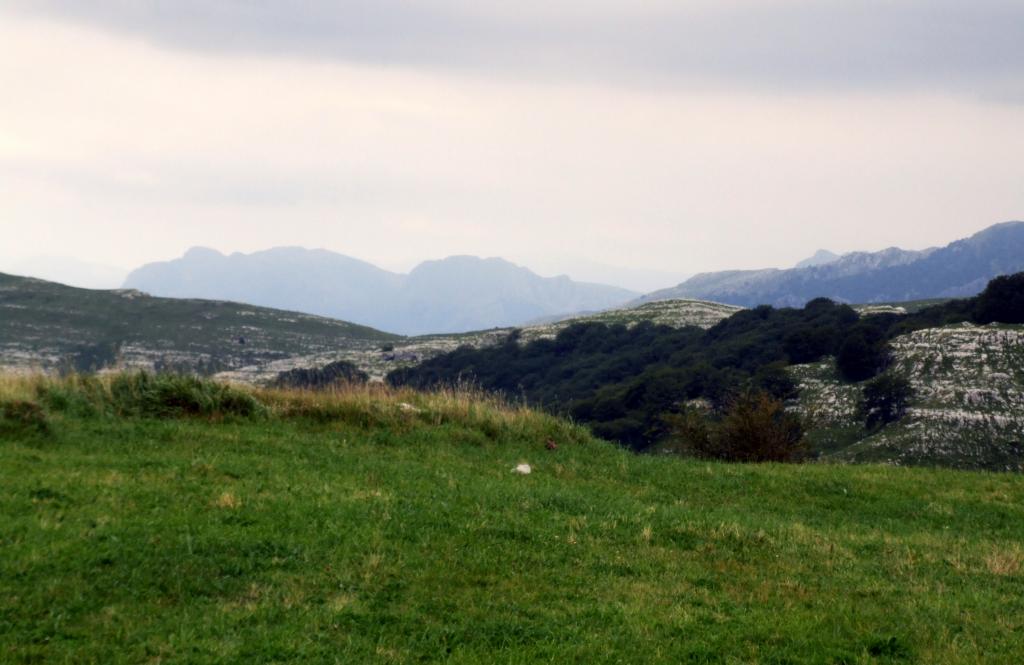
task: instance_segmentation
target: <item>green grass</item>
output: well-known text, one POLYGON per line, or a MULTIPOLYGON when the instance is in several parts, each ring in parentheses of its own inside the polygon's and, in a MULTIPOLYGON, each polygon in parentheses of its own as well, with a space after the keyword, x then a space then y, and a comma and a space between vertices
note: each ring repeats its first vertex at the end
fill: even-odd
POLYGON ((729 465, 629 454, 563 421, 471 395, 354 390, 325 394, 258 391, 261 411, 242 416, 218 401, 200 417, 121 416, 111 379, 86 387, 70 381, 0 379, 0 404, 42 403, 46 427, 36 427, 39 414, 7 418, 0 446, 0 662, 113 663, 420 663, 1024 663, 1024 479, 1017 475, 869 466, 729 465), (520 461, 534 465, 528 477, 509 472, 520 461))

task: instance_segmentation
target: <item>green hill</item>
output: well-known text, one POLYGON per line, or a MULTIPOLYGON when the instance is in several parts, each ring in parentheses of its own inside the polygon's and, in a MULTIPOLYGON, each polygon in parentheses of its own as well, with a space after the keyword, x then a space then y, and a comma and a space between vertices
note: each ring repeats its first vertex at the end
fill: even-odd
POLYGON ((1018 475, 847 465, 728 465, 628 453, 556 418, 460 394, 373 390, 325 394, 239 391, 184 379, 107 378, 101 381, 0 380, 0 662, 191 663, 495 663, 1014 663, 1024 661, 1024 478, 1018 475), (532 465, 529 476, 511 472, 520 462, 532 465))

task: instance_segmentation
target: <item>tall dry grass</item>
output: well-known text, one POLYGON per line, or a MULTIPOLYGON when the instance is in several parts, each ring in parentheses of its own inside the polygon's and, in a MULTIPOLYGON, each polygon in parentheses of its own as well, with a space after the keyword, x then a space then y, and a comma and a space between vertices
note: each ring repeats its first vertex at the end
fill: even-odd
POLYGON ((338 384, 325 389, 265 388, 164 375, 133 374, 51 376, 47 375, 0 375, 0 401, 25 401, 38 403, 51 412, 80 416, 104 414, 119 416, 170 417, 185 415, 214 416, 232 415, 311 420, 321 422, 339 421, 366 427, 389 427, 400 429, 424 425, 460 424, 478 429, 490 438, 508 435, 548 436, 560 439, 588 440, 589 436, 584 429, 567 421, 512 402, 468 384, 463 384, 424 391, 375 383, 365 384, 338 384), (230 405, 253 399, 260 406, 258 410, 232 411, 230 405), (213 404, 203 409, 181 407, 182 402, 195 403, 195 393, 213 404), (222 402, 229 406, 217 408, 222 402))

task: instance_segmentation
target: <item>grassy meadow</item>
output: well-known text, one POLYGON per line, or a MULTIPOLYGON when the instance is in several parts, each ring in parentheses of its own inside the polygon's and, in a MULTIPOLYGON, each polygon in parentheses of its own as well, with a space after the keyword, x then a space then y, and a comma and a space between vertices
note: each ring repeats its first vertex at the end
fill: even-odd
POLYGON ((95 379, 0 378, 0 663, 1024 663, 1024 479, 1019 475, 848 465, 732 465, 628 453, 565 421, 465 391, 425 393, 368 387, 321 393, 243 390, 187 379, 124 376, 95 379), (521 462, 533 466, 529 476, 511 472, 521 462))

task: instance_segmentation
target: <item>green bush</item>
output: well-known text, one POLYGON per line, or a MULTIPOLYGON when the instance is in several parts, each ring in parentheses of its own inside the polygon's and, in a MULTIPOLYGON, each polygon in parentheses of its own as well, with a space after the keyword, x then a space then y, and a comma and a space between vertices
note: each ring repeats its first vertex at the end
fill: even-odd
POLYGON ((337 361, 319 368, 298 368, 279 373, 272 383, 272 387, 285 388, 323 389, 344 384, 363 384, 369 380, 369 376, 352 363, 347 361, 337 361))
POLYGON ((165 374, 155 375, 141 373, 116 376, 110 384, 110 401, 115 410, 122 415, 153 417, 170 417, 193 416, 220 417, 228 416, 249 417, 265 415, 266 409, 255 397, 229 385, 195 377, 165 374))
POLYGON ((714 422, 695 409, 686 409, 681 413, 665 417, 669 428, 669 450, 698 457, 736 462, 795 462, 805 458, 808 450, 802 422, 798 416, 785 410, 783 402, 764 392, 745 392, 734 398, 720 420, 714 422))
POLYGON ((86 418, 95 416, 106 410, 108 405, 108 396, 102 382, 93 375, 77 375, 58 383, 53 382, 41 384, 37 390, 38 400, 51 412, 62 413, 70 416, 86 418))

